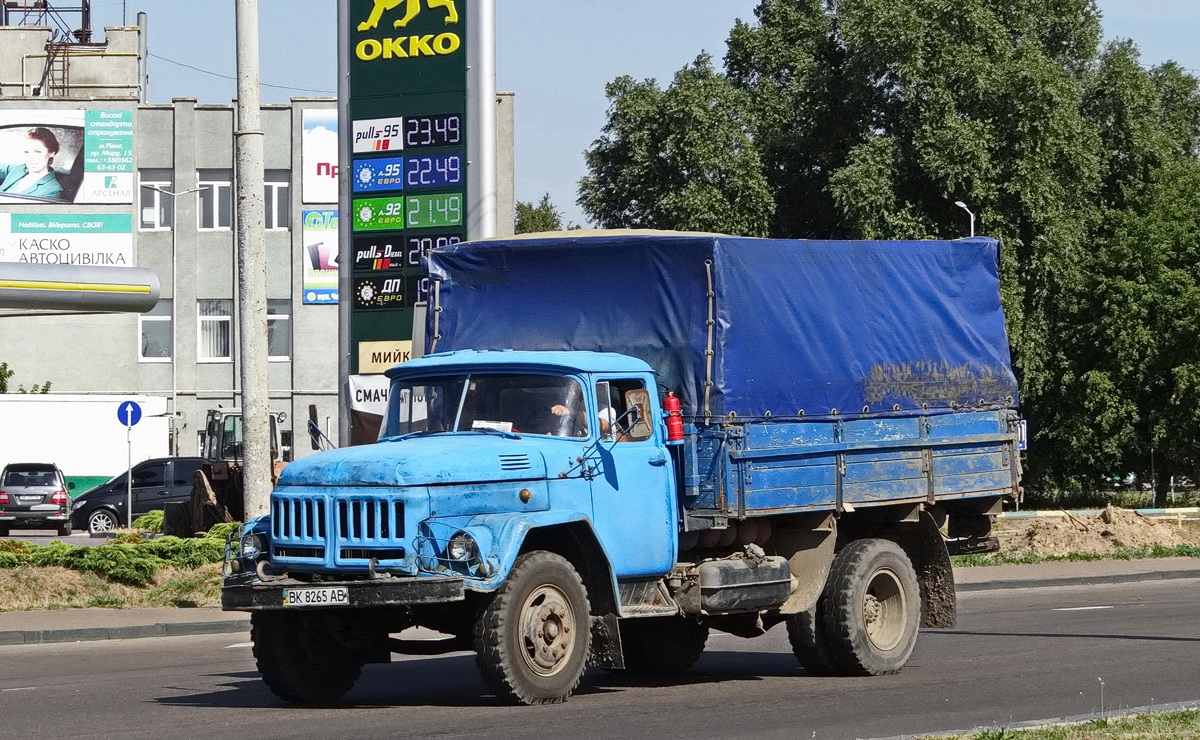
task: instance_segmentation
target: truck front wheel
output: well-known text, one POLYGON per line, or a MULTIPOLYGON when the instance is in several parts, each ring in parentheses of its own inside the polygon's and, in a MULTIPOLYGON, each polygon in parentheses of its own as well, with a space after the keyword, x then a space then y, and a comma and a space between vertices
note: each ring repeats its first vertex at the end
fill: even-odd
POLYGON ((325 621, 319 615, 283 612, 256 612, 251 615, 253 651, 258 669, 269 689, 277 696, 285 701, 297 703, 326 703, 338 699, 352 688, 361 671, 362 660, 336 640, 325 621))
POLYGON ((909 559, 903 550, 893 541, 873 538, 854 541, 841 550, 834 559, 818 611, 820 621, 818 633, 833 671, 845 675, 883 675, 899 672, 911 654, 917 637, 920 617, 920 595, 917 577, 909 559))
POLYGON ((587 593, 581 578, 570 562, 555 553, 534 550, 518 557, 509 575, 483 610, 476 624, 474 636, 478 665, 486 682, 501 700, 528 705, 564 702, 579 684, 590 648, 590 610, 587 593))

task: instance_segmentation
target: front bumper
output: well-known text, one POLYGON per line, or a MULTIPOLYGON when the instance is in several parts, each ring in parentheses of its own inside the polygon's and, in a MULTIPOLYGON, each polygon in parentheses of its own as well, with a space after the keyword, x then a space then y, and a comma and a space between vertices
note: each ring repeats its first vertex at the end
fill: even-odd
POLYGON ((222 609, 229 611, 299 610, 385 606, 408 606, 462 601, 465 597, 463 579, 454 577, 408 577, 371 580, 307 582, 289 578, 248 584, 226 584, 222 590, 222 609), (346 587, 349 598, 346 604, 333 607, 284 605, 284 592, 292 589, 346 587))

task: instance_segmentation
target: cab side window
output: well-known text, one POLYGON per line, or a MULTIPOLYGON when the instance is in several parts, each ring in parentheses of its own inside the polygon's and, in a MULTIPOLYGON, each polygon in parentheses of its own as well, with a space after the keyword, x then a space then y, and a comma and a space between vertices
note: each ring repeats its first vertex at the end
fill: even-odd
POLYGON ((648 398, 644 382, 639 379, 613 379, 601 381, 597 384, 597 407, 605 440, 622 442, 642 441, 653 435, 650 425, 648 398), (632 410, 634 405, 640 406, 637 410, 632 410))

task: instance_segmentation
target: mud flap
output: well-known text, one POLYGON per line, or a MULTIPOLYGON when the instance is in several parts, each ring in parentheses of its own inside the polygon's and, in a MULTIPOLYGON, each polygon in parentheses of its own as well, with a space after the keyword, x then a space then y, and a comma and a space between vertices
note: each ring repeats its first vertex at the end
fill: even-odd
POLYGON ((923 511, 918 522, 904 524, 897 529, 893 538, 904 550, 912 562, 919 581, 922 602, 921 617, 921 628, 953 628, 957 620, 956 595, 953 574, 948 552, 939 528, 929 512, 923 511))
POLYGON ((610 613, 599 616, 591 616, 591 652, 588 664, 608 670, 623 670, 625 667, 619 629, 619 621, 616 613, 610 613))

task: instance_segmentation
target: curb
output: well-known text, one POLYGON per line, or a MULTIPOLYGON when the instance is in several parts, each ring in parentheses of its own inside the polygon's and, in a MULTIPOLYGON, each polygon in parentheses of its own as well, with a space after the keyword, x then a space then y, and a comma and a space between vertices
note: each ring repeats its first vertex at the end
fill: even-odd
POLYGON ((206 622, 161 623, 115 627, 68 628, 61 629, 0 631, 0 646, 5 645, 39 644, 162 637, 250 632, 250 619, 206 622))
POLYGON ((978 591, 1071 586, 1098 584, 1114 584, 1144 581, 1188 579, 1200 579, 1200 568, 1190 570, 1161 570, 1132 573, 1080 576, 1064 576, 1035 579, 1015 579, 984 581, 969 583, 955 583, 957 593, 978 591))

